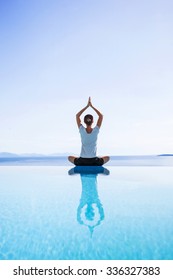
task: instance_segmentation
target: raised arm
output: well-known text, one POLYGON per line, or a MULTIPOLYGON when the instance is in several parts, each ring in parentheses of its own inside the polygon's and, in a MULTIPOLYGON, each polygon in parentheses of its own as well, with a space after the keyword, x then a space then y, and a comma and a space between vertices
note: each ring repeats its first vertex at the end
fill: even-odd
POLYGON ((87 105, 88 106, 86 106, 82 109, 76 114, 76 121, 79 128, 81 124, 81 120, 80 117, 85 110, 89 107, 89 101, 87 105))
POLYGON ((103 116, 101 112, 92 105, 90 97, 88 103, 91 108, 97 113, 98 117, 97 125, 100 129, 103 120, 103 116))

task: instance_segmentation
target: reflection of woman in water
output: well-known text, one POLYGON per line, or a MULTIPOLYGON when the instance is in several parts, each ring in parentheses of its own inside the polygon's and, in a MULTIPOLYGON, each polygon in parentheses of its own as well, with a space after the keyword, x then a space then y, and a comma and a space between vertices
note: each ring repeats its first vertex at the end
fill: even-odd
POLYGON ((97 174, 81 174, 82 190, 81 196, 80 203, 77 210, 77 219, 80 224, 85 225, 88 227, 92 235, 94 228, 99 225, 104 218, 104 212, 103 207, 100 201, 97 190, 97 174))
POLYGON ((76 165, 83 166, 100 166, 104 164, 109 161, 109 157, 108 156, 102 157, 98 157, 96 156, 97 148, 97 139, 100 127, 101 127, 103 116, 103 115, 92 105, 90 97, 87 104, 82 110, 80 110, 76 115, 76 119, 80 134, 81 138, 82 145, 81 150, 80 157, 69 156, 68 158, 70 162, 71 162, 76 165), (81 123, 81 121, 80 117, 82 114, 88 107, 90 107, 97 113, 98 117, 97 123, 95 127, 93 128, 92 129, 93 120, 93 116, 89 114, 87 114, 84 118, 84 122, 86 125, 86 129, 81 123))

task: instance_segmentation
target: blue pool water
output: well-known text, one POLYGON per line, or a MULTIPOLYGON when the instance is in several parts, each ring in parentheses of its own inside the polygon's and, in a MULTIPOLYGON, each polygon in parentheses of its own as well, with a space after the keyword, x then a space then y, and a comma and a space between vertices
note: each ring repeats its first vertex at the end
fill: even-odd
POLYGON ((140 259, 173 259, 173 166, 167 166, 107 166, 104 173, 94 174, 86 174, 74 173, 70 166, 0 166, 0 259, 23 259, 41 260, 70 259, 90 260, 113 259, 127 260, 140 259))

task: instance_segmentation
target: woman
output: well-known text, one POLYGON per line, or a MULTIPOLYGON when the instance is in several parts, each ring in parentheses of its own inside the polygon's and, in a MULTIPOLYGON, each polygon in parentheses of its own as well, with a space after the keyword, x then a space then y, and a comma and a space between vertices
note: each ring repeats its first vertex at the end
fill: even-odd
POLYGON ((101 127, 103 116, 92 104, 90 98, 89 98, 87 106, 86 106, 76 114, 76 118, 77 124, 78 125, 81 138, 82 145, 81 150, 80 157, 69 156, 68 159, 70 162, 78 166, 100 166, 104 164, 109 161, 109 157, 108 156, 102 157, 98 157, 96 156, 97 148, 97 139, 100 127, 101 127), (90 107, 97 113, 98 117, 97 125, 93 128, 92 129, 93 120, 93 116, 89 114, 87 114, 84 118, 84 122, 86 125, 86 129, 81 123, 81 121, 80 117, 82 114, 88 107, 90 107))

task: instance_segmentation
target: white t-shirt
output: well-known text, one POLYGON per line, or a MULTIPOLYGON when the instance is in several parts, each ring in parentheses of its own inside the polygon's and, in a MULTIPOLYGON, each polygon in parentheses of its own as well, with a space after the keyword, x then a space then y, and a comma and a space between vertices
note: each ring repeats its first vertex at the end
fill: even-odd
POLYGON ((91 158, 96 157, 97 149, 97 138, 99 131, 99 127, 97 126, 94 127, 91 133, 87 133, 86 129, 82 124, 79 128, 79 133, 80 131, 82 145, 81 150, 80 157, 87 158, 91 158))

